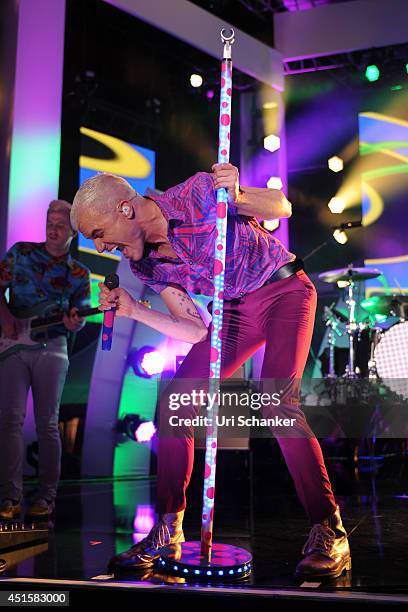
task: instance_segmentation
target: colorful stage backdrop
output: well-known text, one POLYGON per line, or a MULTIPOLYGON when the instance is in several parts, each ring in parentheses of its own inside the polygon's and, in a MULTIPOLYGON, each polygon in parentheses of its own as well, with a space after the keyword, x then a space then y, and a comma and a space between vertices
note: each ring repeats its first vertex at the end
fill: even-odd
POLYGON ((365 262, 367 266, 375 266, 382 270, 382 276, 366 284, 366 295, 385 293, 408 293, 408 250, 406 213, 408 196, 408 121, 397 115, 399 108, 394 108, 394 113, 363 112, 359 116, 360 153, 362 160, 362 170, 361 174, 363 217, 365 248, 365 262))

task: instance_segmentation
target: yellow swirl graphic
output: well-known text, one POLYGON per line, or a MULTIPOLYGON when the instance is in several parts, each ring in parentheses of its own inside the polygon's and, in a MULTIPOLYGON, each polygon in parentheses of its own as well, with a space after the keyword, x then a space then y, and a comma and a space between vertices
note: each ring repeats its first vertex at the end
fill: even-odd
POLYGON ((133 147, 124 141, 109 135, 98 132, 89 128, 81 127, 80 132, 108 147, 114 154, 114 158, 107 160, 81 155, 80 158, 80 166, 93 170, 101 172, 107 172, 132 178, 145 178, 150 175, 152 170, 150 162, 139 152, 133 147))
POLYGON ((362 181, 362 187, 363 191, 367 194, 369 202, 369 210, 364 213, 362 220, 362 225, 367 226, 375 222, 381 215, 385 206, 381 197, 378 193, 368 182, 362 181))
POLYGON ((408 121, 400 119, 379 113, 373 112, 362 112, 364 113, 359 113, 360 115, 361 116, 381 121, 390 123, 404 127, 408 127, 408 121))

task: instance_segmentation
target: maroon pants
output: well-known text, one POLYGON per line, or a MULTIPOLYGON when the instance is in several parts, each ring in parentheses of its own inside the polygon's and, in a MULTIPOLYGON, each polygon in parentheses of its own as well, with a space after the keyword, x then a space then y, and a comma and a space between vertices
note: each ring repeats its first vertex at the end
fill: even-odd
MULTIPOLYGON (((301 379, 308 355, 313 329, 317 298, 315 288, 303 270, 289 277, 269 284, 239 299, 224 302, 222 356, 221 365, 221 381, 229 377, 265 342, 265 352, 260 379, 276 379, 297 381, 301 379)), ((292 402, 290 406, 291 416, 295 417, 297 432, 288 437, 276 436, 290 473, 294 481, 297 493, 311 522, 316 524, 332 513, 336 505, 319 443, 312 433, 298 404, 292 402)), ((186 505, 185 493, 191 477, 194 455, 194 436, 192 431, 191 435, 159 437, 157 509, 158 514, 181 511, 186 505)), ((166 389, 165 394, 186 392, 182 379, 209 378, 210 327, 206 339, 194 345, 166 389)), ((191 416, 191 406, 186 412, 191 416)))

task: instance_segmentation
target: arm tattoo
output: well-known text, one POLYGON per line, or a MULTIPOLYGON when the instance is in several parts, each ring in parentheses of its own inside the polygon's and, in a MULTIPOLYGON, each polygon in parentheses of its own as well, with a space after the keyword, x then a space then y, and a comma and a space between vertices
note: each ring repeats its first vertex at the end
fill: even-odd
POLYGON ((173 293, 171 294, 178 296, 180 299, 179 305, 182 306, 184 305, 187 300, 188 302, 188 296, 181 292, 176 290, 175 290, 171 292, 173 293))
POLYGON ((201 319, 201 317, 197 311, 193 311, 189 308, 186 309, 187 314, 188 314, 194 318, 199 319, 201 319))
MULTIPOLYGON (((183 309, 185 308, 185 312, 192 318, 201 320, 201 316, 196 310, 194 304, 189 296, 183 292, 176 289, 172 289, 172 294, 180 298, 179 306, 183 309), (186 307, 186 304, 190 305, 186 307)), ((180 319, 174 316, 175 315, 170 315, 171 320, 176 323, 180 322, 180 319)))
POLYGON ((184 299, 188 298, 187 297, 186 294, 182 292, 177 290, 173 290, 172 293, 174 295, 176 295, 184 299))

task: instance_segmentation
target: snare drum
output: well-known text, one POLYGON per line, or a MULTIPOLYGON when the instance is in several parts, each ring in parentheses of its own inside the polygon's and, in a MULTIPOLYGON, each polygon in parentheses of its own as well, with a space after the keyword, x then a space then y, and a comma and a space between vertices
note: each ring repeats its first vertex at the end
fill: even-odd
POLYGON ((374 358, 377 372, 383 383, 393 391, 404 398, 408 399, 408 321, 403 321, 395 324, 381 334, 380 339, 374 350, 374 358))

